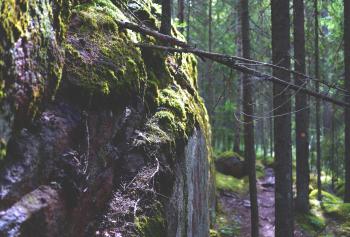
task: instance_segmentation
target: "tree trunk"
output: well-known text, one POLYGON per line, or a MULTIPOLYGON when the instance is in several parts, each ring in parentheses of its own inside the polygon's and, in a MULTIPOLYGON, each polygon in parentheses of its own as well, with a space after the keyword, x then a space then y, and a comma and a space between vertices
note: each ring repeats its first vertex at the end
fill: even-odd
MULTIPOLYGON (((275 84, 273 86, 274 101, 273 99, 274 109, 274 123, 275 167, 275 226, 275 236, 280 237, 288 237, 293 236, 293 204, 292 181, 292 167, 291 144, 291 110, 290 93, 282 86, 275 84), (287 114, 284 116, 278 116, 282 114, 287 114)), ((289 0, 271 0, 272 34, 272 53, 273 63, 282 66, 286 68, 290 68, 290 57, 289 53, 290 45, 290 28, 289 5, 289 0)), ((290 82, 290 73, 276 69, 273 69, 273 75, 278 78, 285 81, 290 82)))
MULTIPOLYGON (((249 187, 251 207, 251 237, 259 237, 259 221, 258 206, 257 197, 256 176, 255 161, 254 138, 254 125, 253 120, 251 116, 249 116, 253 114, 252 93, 252 89, 251 76, 244 74, 243 79, 243 100, 244 122, 244 153, 246 161, 246 166, 248 170, 249 176, 249 187)), ((248 0, 241 0, 241 21, 242 43, 242 50, 244 58, 250 58, 250 48, 249 25, 249 15, 248 0)))
POLYGON ((171 14, 172 4, 172 0, 162 0, 162 9, 161 24, 160 31, 162 34, 171 35, 171 14))
POLYGON ((331 162, 331 176, 332 174, 331 182, 331 186, 333 191, 335 190, 336 174, 335 169, 336 171, 335 160, 336 155, 335 152, 335 110, 334 105, 331 105, 332 110, 331 117, 331 150, 330 154, 331 162))
POLYGON ((212 0, 209 0, 209 1, 208 5, 209 3, 208 16, 208 51, 211 52, 212 50, 212 0))
MULTIPOLYGON (((318 200, 322 200, 322 194, 321 173, 321 149, 320 138, 321 134, 320 123, 320 100, 316 98, 316 147, 317 159, 316 163, 317 171, 317 180, 318 196, 318 200)), ((320 80, 319 65, 319 35, 318 30, 319 26, 318 19, 318 0, 314 0, 314 6, 315 28, 315 77, 320 80)), ((316 82, 316 91, 318 94, 319 90, 319 84, 320 83, 316 82)))
MULTIPOLYGON (((272 159, 273 155, 273 142, 274 144, 273 137, 273 116, 272 118, 273 113, 271 112, 269 120, 269 127, 270 143, 270 156, 272 159)), ((269 110, 272 110, 273 105, 269 108, 272 108, 269 110)))
MULTIPOLYGON (((296 189, 297 193, 296 200, 296 207, 298 211, 304 213, 308 212, 309 208, 309 160, 308 162, 309 154, 308 132, 309 120, 309 113, 307 99, 307 95, 304 93, 299 93, 295 100, 295 111, 301 111, 295 114, 295 119, 296 127, 295 131, 296 147, 296 189)), ((295 62, 294 66, 296 71, 305 74, 306 70, 305 61, 305 39, 304 16, 304 0, 293 0, 294 22, 294 52, 295 62)), ((306 88, 305 79, 295 76, 295 84, 306 88)))
MULTIPOLYGON (((242 81, 243 73, 238 73, 239 77, 238 81, 237 82, 237 98, 236 102, 237 104, 237 109, 235 112, 235 124, 234 147, 233 151, 240 154, 241 152, 240 146, 241 142, 241 124, 242 98, 242 81)), ((241 9, 239 1, 238 3, 233 6, 237 9, 237 15, 236 20, 237 18, 236 28, 236 32, 240 32, 236 35, 235 43, 236 45, 236 52, 238 56, 242 56, 242 45, 241 24, 241 9)))
POLYGON ((185 0, 178 0, 178 17, 177 15, 180 25, 179 30, 182 34, 184 31, 184 26, 183 26, 185 19, 184 10, 185 12, 185 0))
MULTIPOLYGON (((345 73, 345 89, 350 91, 350 3, 348 0, 344 0, 344 51, 345 73)), ((348 203, 350 200, 350 109, 346 109, 345 112, 345 190, 344 201, 348 203)), ((350 102, 350 97, 349 96, 345 97, 347 102, 350 102)))
POLYGON ((186 33, 186 39, 189 44, 190 41, 190 24, 191 8, 192 10, 191 4, 191 0, 187 0, 187 6, 188 10, 187 15, 186 33))

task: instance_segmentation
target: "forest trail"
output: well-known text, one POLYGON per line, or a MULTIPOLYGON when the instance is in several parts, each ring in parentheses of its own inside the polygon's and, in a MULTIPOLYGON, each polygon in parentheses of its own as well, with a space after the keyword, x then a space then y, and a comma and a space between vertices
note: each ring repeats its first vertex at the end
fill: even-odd
MULTIPOLYGON (((274 204, 275 206, 274 191, 275 179, 274 172, 272 168, 267 168, 263 177, 258 180, 257 185, 258 192, 259 214, 259 231, 261 237, 274 237, 274 227, 275 215, 274 204)), ((250 207, 249 194, 240 195, 236 193, 225 191, 220 192, 219 201, 223 211, 227 216, 228 220, 239 225, 239 237, 250 237, 250 207)), ((294 237, 307 237, 296 227, 294 237)))

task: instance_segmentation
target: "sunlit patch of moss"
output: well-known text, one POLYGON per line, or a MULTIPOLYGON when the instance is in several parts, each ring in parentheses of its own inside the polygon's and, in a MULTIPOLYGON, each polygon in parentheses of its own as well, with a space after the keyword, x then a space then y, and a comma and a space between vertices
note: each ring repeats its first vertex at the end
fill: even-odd
POLYGON ((333 219, 337 221, 337 226, 336 230, 337 234, 336 236, 350 236, 350 203, 343 203, 342 199, 332 194, 322 190, 322 202, 317 201, 317 194, 318 190, 316 189, 309 194, 311 208, 311 212, 316 216, 320 217, 325 216, 333 219))
POLYGON ((209 236, 210 237, 221 237, 220 233, 216 230, 212 229, 210 229, 209 236))
POLYGON ((231 150, 229 150, 227 151, 219 152, 214 155, 215 159, 221 158, 225 158, 236 157, 242 160, 244 160, 244 158, 240 155, 237 153, 231 150))
POLYGON ((310 235, 315 236, 320 232, 326 227, 326 221, 322 214, 321 213, 315 214, 311 212, 312 213, 304 214, 298 214, 296 219, 301 228, 310 235))
POLYGON ((258 179, 263 177, 265 174, 265 166, 263 165, 261 160, 256 160, 256 176, 258 179))
POLYGON ((7 151, 7 145, 5 139, 1 138, 0 139, 0 160, 4 159, 6 155, 7 151))
POLYGON ((216 186, 218 190, 222 190, 229 191, 237 193, 243 194, 248 192, 248 183, 247 178, 242 179, 238 179, 231 176, 225 175, 218 172, 217 174, 216 172, 216 186))

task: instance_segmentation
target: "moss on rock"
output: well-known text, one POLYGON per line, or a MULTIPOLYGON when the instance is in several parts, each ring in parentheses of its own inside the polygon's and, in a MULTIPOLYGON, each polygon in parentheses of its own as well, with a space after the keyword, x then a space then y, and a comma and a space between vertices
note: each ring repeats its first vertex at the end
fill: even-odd
POLYGON ((166 230, 166 225, 164 217, 160 214, 157 215, 152 217, 143 216, 137 217, 135 223, 136 227, 136 231, 138 235, 138 236, 149 237, 161 237, 165 236, 166 230))
POLYGON ((0 1, 0 34, 3 38, 0 42, 0 82, 6 93, 1 92, 0 101, 8 101, 8 106, 15 114, 15 125, 20 128, 25 122, 33 119, 40 108, 44 100, 53 98, 61 80, 64 57, 61 44, 64 39, 67 21, 69 17, 69 13, 70 1, 55 0, 53 1, 36 1, 11 0, 7 1, 0 1))
POLYGON ((141 94, 146 75, 140 50, 133 45, 132 34, 127 32, 120 31, 115 21, 127 18, 111 1, 105 0, 94 1, 94 2, 77 6, 73 11, 73 18, 66 46, 66 57, 67 65, 65 71, 69 80, 80 88, 91 93, 101 93, 107 95, 111 93, 119 95, 125 94, 131 96, 135 93, 141 94))

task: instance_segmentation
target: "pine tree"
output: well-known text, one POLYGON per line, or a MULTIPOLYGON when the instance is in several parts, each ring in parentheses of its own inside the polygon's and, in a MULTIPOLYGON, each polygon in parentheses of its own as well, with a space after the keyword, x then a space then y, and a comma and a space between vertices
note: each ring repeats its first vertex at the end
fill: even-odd
MULTIPOLYGON (((273 84, 273 93, 274 97, 273 101, 274 107, 274 130, 275 162, 275 236, 282 237, 288 237, 293 236, 293 204, 292 181, 292 168, 291 145, 291 111, 290 92, 281 85, 273 84), (282 114, 285 116, 280 116, 282 114)), ((289 4, 289 0, 271 0, 272 34, 272 60, 274 64, 279 65, 286 68, 290 68, 290 57, 289 53, 290 45, 290 27, 289 4)), ((290 73, 281 70, 274 69, 272 74, 276 77, 288 82, 290 82, 290 73)))
MULTIPOLYGON (((309 113, 307 99, 307 95, 304 93, 299 93, 295 99, 295 110, 300 112, 295 114, 295 121, 296 127, 295 131, 296 147, 296 189, 297 193, 296 200, 296 207, 298 211, 305 213, 309 210, 309 160, 308 162, 309 154, 308 132, 309 120, 309 113)), ((305 43, 304 10, 304 0, 293 0, 294 24, 294 55, 295 61, 294 66, 295 70, 305 75, 306 66, 305 65, 305 43)), ((305 79, 301 77, 295 76, 295 84, 304 87, 306 87, 305 79)))

